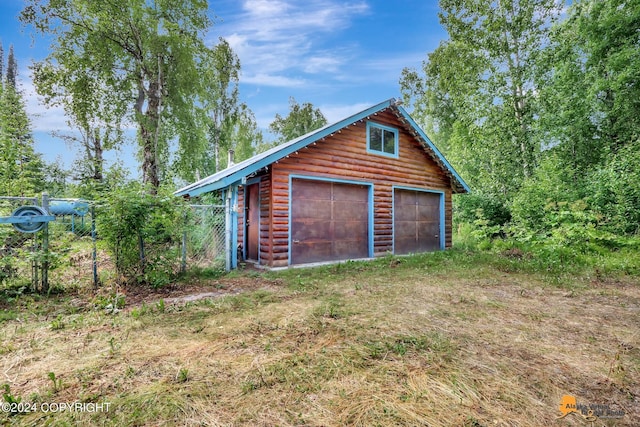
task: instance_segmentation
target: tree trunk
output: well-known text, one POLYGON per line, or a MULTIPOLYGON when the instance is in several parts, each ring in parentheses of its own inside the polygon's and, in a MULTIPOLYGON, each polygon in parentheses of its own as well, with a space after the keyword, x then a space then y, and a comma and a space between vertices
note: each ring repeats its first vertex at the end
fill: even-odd
POLYGON ((159 129, 160 113, 160 85, 155 81, 149 82, 149 90, 145 92, 144 83, 140 80, 138 98, 136 104, 136 110, 141 117, 139 121, 139 133, 143 152, 142 173, 143 183, 150 184, 150 190, 151 194, 157 194, 157 190, 160 184, 159 169, 157 151, 157 141, 159 129), (145 112, 141 112, 146 98, 147 100, 147 108, 145 112))
POLYGON ((98 128, 94 132, 94 181, 102 183, 104 178, 103 174, 104 168, 104 160, 102 142, 100 134, 98 128))

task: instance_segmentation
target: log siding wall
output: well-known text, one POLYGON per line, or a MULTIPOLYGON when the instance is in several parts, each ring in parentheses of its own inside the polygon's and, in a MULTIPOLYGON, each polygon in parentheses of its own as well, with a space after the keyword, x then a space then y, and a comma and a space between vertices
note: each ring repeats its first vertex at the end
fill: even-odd
MULTIPOLYGON (((387 110, 371 117, 372 122, 399 129, 399 154, 397 158, 367 152, 366 120, 361 121, 306 147, 295 153, 271 165, 268 173, 261 178, 260 197, 261 208, 260 247, 260 263, 274 267, 287 266, 289 253, 288 241, 289 233, 289 178, 291 174, 360 181, 374 184, 374 256, 381 256, 393 250, 393 186, 443 191, 445 196, 445 247, 451 247, 452 192, 449 179, 438 165, 429 157, 420 144, 404 127, 393 113, 387 110)), ((239 224, 239 234, 243 226, 239 224)), ((239 223, 245 221, 239 217, 239 223)))

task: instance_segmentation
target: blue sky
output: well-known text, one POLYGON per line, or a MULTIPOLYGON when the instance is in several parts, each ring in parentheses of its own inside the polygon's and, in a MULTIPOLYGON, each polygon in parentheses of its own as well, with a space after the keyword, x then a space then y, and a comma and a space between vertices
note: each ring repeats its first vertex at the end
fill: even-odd
MULTIPOLYGON (((214 25, 207 37, 210 44, 215 44, 220 36, 227 39, 241 60, 240 97, 253 111, 260 127, 266 129, 277 113, 284 116, 289 112, 289 97, 293 96, 299 103, 309 102, 320 109, 331 123, 388 98, 399 96, 399 76, 404 67, 416 68, 446 35, 438 21, 438 5, 436 0, 303 0, 223 0, 210 2, 210 12, 214 25)), ((23 29, 16 18, 23 5, 21 0, 0 0, 0 39, 6 52, 13 43, 19 67, 19 78, 24 92, 38 150, 51 162, 60 155, 68 165, 75 154, 62 140, 50 137, 50 132, 68 129, 61 109, 48 109, 41 104, 31 82, 28 66, 34 61, 43 59, 48 53, 48 40, 32 37, 30 29, 23 29)), ((128 166, 135 164, 127 159, 133 156, 133 149, 125 149, 120 155, 128 166)))

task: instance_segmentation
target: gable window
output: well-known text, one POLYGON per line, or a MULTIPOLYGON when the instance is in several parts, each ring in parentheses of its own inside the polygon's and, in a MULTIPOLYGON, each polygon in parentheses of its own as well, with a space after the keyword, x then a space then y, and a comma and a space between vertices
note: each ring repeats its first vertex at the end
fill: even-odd
POLYGON ((367 151, 377 154, 398 158, 398 130, 390 127, 371 122, 367 122, 367 151))

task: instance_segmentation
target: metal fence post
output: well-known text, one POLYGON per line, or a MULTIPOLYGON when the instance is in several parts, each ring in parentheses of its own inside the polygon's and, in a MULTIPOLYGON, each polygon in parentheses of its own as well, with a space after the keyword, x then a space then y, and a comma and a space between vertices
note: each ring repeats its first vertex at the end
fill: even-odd
POLYGON ((187 234, 188 218, 188 214, 185 210, 184 216, 184 220, 182 238, 181 270, 181 274, 186 272, 187 255, 187 234))
POLYGON ((230 248, 231 244, 231 192, 230 187, 226 194, 225 201, 225 270, 230 272, 231 268, 230 248))
POLYGON ((93 280, 94 288, 98 288, 99 284, 97 268, 97 249, 96 228, 95 211, 95 207, 92 203, 91 208, 91 234, 93 247, 92 248, 92 268, 93 280))
MULTIPOLYGON (((41 289, 43 293, 47 293, 49 289, 48 278, 49 256, 49 238, 48 223, 45 223, 43 230, 43 246, 42 251, 43 251, 42 274, 41 273, 42 282, 41 289)), ((46 192, 42 194, 42 207, 48 214, 49 210, 49 196, 46 192)))

